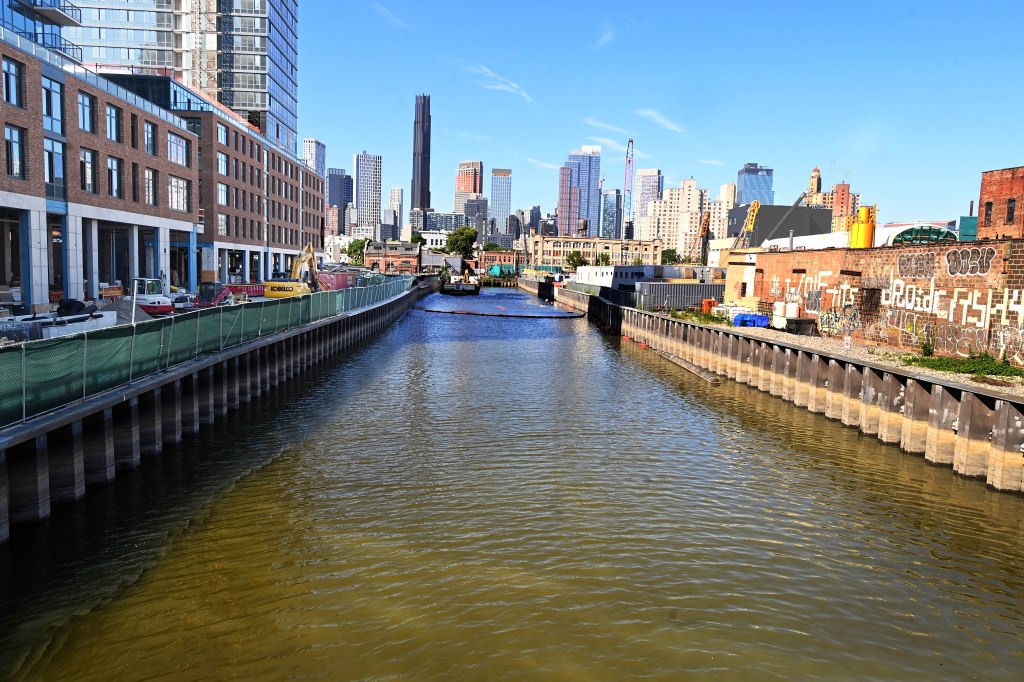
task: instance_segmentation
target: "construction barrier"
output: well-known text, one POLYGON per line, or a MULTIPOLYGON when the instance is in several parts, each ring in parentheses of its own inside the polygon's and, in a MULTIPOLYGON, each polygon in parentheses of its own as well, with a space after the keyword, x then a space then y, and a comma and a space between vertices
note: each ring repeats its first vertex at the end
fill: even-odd
POLYGON ((254 340, 383 302, 408 290, 415 278, 403 275, 378 285, 315 293, 303 296, 199 310, 165 318, 95 330, 58 338, 25 342, 0 349, 0 427, 8 426, 89 397, 175 365, 254 340))

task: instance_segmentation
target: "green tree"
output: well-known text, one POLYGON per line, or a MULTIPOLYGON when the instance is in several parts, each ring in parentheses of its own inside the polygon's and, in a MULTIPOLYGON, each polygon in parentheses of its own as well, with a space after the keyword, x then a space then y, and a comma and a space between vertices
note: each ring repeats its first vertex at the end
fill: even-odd
POLYGON ((636 266, 644 265, 642 257, 638 256, 632 261, 631 265, 636 266))
POLYGON ((610 254, 606 253, 601 253, 597 255, 595 261, 595 265, 602 266, 606 266, 611 265, 611 258, 610 254))
POLYGON ((471 257, 473 253, 473 245, 475 244, 478 234, 477 230, 473 228, 464 226, 456 229, 448 236, 446 244, 446 251, 450 254, 455 254, 460 255, 463 259, 467 259, 471 257))
POLYGON ((583 257, 582 253, 578 250, 575 250, 566 255, 565 260, 567 266, 573 269, 584 266, 589 265, 589 261, 583 257))
POLYGON ((679 257, 676 249, 669 248, 662 251, 661 258, 661 264, 665 265, 669 265, 675 263, 679 261, 679 257))
POLYGON ((369 240, 364 238, 355 240, 348 246, 347 252, 349 259, 349 263, 353 265, 359 266, 363 265, 364 259, 364 250, 366 245, 369 240))
POLYGON ((501 249, 500 244, 493 242, 489 242, 484 245, 483 250, 488 251, 497 251, 501 249))
POLYGON ((421 233, 417 231, 413 231, 411 239, 411 243, 416 244, 425 244, 426 242, 425 238, 423 237, 421 233))

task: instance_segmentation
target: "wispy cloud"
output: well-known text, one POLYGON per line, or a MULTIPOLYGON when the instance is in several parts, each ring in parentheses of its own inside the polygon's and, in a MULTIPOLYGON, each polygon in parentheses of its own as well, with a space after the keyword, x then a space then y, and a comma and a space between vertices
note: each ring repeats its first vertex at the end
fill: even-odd
POLYGON ((479 66, 465 68, 468 72, 484 76, 491 80, 480 85, 486 89, 506 92, 523 97, 528 103, 534 102, 527 92, 518 84, 494 72, 484 65, 477 65, 479 66))
POLYGON ((689 134, 684 127, 672 121, 656 110, 650 109, 636 109, 634 114, 646 119, 665 129, 676 133, 683 136, 688 136, 689 134))
POLYGON ((587 125, 597 129, 607 130, 624 134, 628 136, 629 132, 620 127, 599 120, 592 117, 587 117, 582 121, 587 125))
POLYGON ((595 44, 595 48, 600 48, 611 42, 616 37, 608 22, 604 22, 602 26, 602 31, 595 44))
MULTIPOLYGON (((603 137, 590 137, 589 139, 597 143, 614 151, 620 152, 624 154, 627 150, 627 147, 619 141, 614 139, 603 137)), ((634 157, 636 158, 647 159, 652 158, 652 155, 643 151, 634 148, 634 157)))
POLYGON ((411 30, 410 26, 391 11, 385 7, 377 3, 372 3, 371 6, 386 20, 393 25, 406 30, 411 30))
POLYGON ((699 159, 700 163, 713 166, 723 166, 725 161, 713 159, 699 159))
POLYGON ((546 162, 535 159, 529 156, 526 161, 540 168, 549 169, 558 169, 559 165, 558 164, 546 162))

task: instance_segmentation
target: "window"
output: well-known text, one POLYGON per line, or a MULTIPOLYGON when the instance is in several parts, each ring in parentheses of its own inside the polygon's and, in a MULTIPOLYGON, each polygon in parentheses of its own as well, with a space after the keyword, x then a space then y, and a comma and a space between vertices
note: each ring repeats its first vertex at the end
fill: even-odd
POLYGON ((228 173, 228 168, 229 166, 228 157, 225 153, 221 152, 217 152, 217 163, 218 173, 227 177, 228 173))
POLYGON ((44 128, 49 131, 59 134, 63 134, 63 111, 62 84, 47 77, 42 77, 42 101, 44 128))
POLYGON ((154 206, 158 205, 157 184, 158 176, 157 171, 146 167, 144 175, 145 191, 145 203, 154 206))
POLYGON ((80 152, 80 169, 81 191, 95 194, 97 190, 96 183, 96 170, 95 166, 96 158, 96 152, 88 149, 83 148, 80 152))
POLYGON ((157 154, 156 143, 156 138, 157 132, 156 125, 147 121, 144 125, 144 140, 146 153, 154 156, 157 154))
POLYGON ((78 94, 78 118, 80 130, 91 133, 96 133, 96 98, 86 93, 80 91, 78 94))
POLYGON ((65 195, 64 168, 64 144, 44 137, 44 172, 47 198, 63 199, 65 195))
POLYGON ((138 149, 138 116, 133 113, 130 116, 130 144, 133 149, 138 149))
POLYGON ((1014 224, 1015 215, 1016 199, 1008 199, 1007 202, 1005 224, 1014 224))
POLYGON ((221 144, 227 146, 228 144, 228 130, 226 125, 217 122, 217 141, 221 144))
POLYGON ((217 215, 217 234, 221 236, 228 236, 228 215, 221 213, 217 215))
POLYGON ((108 192, 111 197, 119 198, 123 198, 122 175, 122 160, 115 157, 108 157, 107 170, 108 192))
POLYGON ((169 197, 168 202, 171 209, 181 211, 188 211, 190 207, 190 184, 187 180, 169 175, 169 197))
POLYGON ((4 57, 2 61, 3 63, 3 93, 4 101, 9 104, 20 107, 24 107, 24 101, 22 85, 23 75, 23 65, 17 62, 4 57))
POLYGON ((228 205, 228 186, 223 183, 217 183, 217 202, 219 205, 226 206, 228 205))
POLYGON ((983 226, 990 226, 991 222, 993 203, 991 202, 986 202, 984 206, 984 215, 983 226))
POLYGON ((184 138, 168 131, 167 138, 167 159, 178 165, 185 167, 189 167, 188 141, 184 138))
POLYGON ((123 141, 122 134, 122 113, 121 109, 108 103, 106 106, 106 134, 108 139, 117 142, 123 141))
POLYGON ((9 125, 5 127, 6 168, 8 176, 23 179, 26 177, 25 172, 24 144, 25 133, 24 129, 9 125))

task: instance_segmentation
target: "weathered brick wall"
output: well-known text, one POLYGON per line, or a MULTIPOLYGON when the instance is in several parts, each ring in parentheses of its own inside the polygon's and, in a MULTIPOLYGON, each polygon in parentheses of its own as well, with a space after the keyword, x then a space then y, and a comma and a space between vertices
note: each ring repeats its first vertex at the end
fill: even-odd
POLYGON ((960 356, 984 352, 1024 365, 1024 241, 1012 241, 897 247, 858 250, 850 249, 764 253, 758 255, 756 289, 761 301, 770 304, 779 300, 799 303, 801 316, 818 317, 819 332, 824 336, 851 336, 857 341, 917 352, 925 339, 932 339, 937 354, 960 356))
POLYGON ((978 210, 978 239, 989 239, 1019 238, 1024 236, 1024 166, 983 172, 978 210), (1008 203, 1011 199, 1015 201, 1015 208, 1012 219, 1008 220, 1008 203), (986 205, 991 201, 991 215, 986 215, 986 205))

